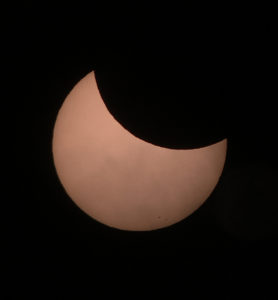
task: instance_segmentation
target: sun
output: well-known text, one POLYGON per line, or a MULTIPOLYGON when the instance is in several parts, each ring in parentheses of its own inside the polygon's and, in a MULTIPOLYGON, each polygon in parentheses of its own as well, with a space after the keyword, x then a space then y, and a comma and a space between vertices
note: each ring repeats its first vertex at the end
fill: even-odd
POLYGON ((206 147, 186 150, 165 148, 151 144, 134 136, 115 120, 103 102, 96 83, 94 72, 91 72, 80 81, 69 94, 63 104, 58 114, 53 133, 53 155, 55 167, 59 178, 66 192, 71 198, 83 211, 96 220, 108 226, 124 230, 133 230, 138 231, 153 230, 169 226, 178 222, 190 215, 203 204, 215 187, 221 175, 226 157, 227 141, 226 139, 206 147))

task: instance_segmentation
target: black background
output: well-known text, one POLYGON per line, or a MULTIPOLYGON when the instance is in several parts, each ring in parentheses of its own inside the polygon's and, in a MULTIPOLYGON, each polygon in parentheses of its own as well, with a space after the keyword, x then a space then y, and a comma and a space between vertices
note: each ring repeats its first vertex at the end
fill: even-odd
MULTIPOLYGON (((12 95, 19 93, 12 102, 17 122, 12 130, 16 145, 13 149, 16 165, 10 192, 13 207, 6 223, 10 246, 9 254, 11 283, 16 277, 24 290, 33 291, 37 288, 42 293, 51 293, 53 299, 60 299, 57 293, 88 291, 93 295, 101 282, 104 286, 103 293, 110 291, 125 294, 130 286, 136 295, 149 287, 159 294, 167 291, 178 292, 185 297, 193 286, 196 300, 199 292, 210 293, 222 299, 242 299, 254 294, 260 299, 275 299, 275 282, 277 271, 277 251, 276 240, 278 232, 276 126, 276 109, 273 104, 277 97, 274 76, 275 67, 274 40, 277 35, 270 9, 217 8, 191 7, 178 7, 122 6, 105 3, 101 8, 93 2, 90 6, 75 5, 39 4, 24 2, 12 14, 7 27, 13 64, 11 80, 17 83, 11 91, 12 95), (228 151, 226 164, 218 186, 203 206, 185 220, 165 229, 149 232, 130 232, 113 229, 94 221, 79 209, 65 193, 56 175, 51 152, 51 139, 56 116, 65 98, 74 85, 89 72, 95 69, 101 72, 104 62, 110 61, 120 67, 119 56, 124 57, 125 46, 139 42, 146 43, 156 51, 162 36, 169 45, 172 40, 182 45, 185 33, 209 37, 209 29, 216 31, 212 44, 218 49, 225 39, 225 54, 215 54, 212 48, 209 55, 222 58, 216 62, 224 71, 217 77, 226 76, 230 80, 236 78, 227 89, 222 88, 221 95, 212 105, 195 105, 186 90, 179 86, 182 101, 188 103, 192 109, 188 119, 184 120, 192 139, 184 144, 194 147, 200 141, 207 144, 224 135, 228 138, 228 151), (219 117, 224 127, 211 126, 209 121, 219 117), (201 128, 209 128, 206 136, 199 134, 197 142, 193 139, 194 133, 200 133, 201 128), (204 118, 203 109, 207 109, 209 118, 204 118), (238 284, 244 288, 245 293, 238 291, 238 284), (193 126, 194 120, 198 120, 199 128, 193 126)), ((168 140, 162 129, 152 132, 146 139, 160 137, 156 141, 163 143, 177 143, 179 148, 184 146, 180 133, 168 140)), ((166 66, 174 55, 177 63, 189 60, 188 56, 168 49, 172 54, 163 61, 166 66)), ((157 106, 152 106, 151 111, 144 103, 144 109, 137 103, 138 117, 145 111, 155 118, 157 106)), ((131 57, 135 62, 138 55, 147 67, 150 60, 132 48, 131 57)), ((117 109, 119 113, 137 113, 132 105, 130 111, 117 109)), ((199 83, 211 85, 208 76, 199 83)), ((217 92, 221 85, 214 84, 212 90, 217 92)), ((206 56, 206 47, 197 50, 206 56)), ((185 104, 179 102, 179 118, 181 107, 186 108, 185 104)), ((103 89, 110 90, 102 80, 103 89)), ((110 99, 116 113, 117 105, 110 99)))

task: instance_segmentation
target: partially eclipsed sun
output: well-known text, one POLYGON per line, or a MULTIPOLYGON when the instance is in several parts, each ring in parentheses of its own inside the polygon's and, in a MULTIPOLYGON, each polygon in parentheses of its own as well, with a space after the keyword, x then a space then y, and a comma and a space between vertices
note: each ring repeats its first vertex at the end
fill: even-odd
POLYGON ((112 227, 125 230, 153 230, 172 225, 187 217, 202 205, 214 189, 220 177, 225 163, 227 144, 226 139, 212 145, 192 150, 179 150, 164 148, 148 143, 136 137, 126 130, 115 120, 106 107, 98 90, 94 74, 92 71, 76 85, 67 97, 58 114, 54 129, 53 142, 53 153, 56 170, 59 178, 66 192, 81 209, 97 221, 112 227))

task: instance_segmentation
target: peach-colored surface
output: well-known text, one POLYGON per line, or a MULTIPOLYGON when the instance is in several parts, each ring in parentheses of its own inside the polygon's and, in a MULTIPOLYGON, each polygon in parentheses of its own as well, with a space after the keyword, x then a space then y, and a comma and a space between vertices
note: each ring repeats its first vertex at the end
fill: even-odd
POLYGON ((227 139, 207 147, 190 150, 175 150, 152 145, 134 136, 121 126, 108 111, 99 93, 93 71, 80 81, 70 93, 59 111, 54 130, 53 147, 54 163, 61 183, 70 197, 82 210, 95 219, 109 226, 127 230, 152 230, 168 226, 185 218, 193 212, 207 199, 219 180, 225 162, 227 139))

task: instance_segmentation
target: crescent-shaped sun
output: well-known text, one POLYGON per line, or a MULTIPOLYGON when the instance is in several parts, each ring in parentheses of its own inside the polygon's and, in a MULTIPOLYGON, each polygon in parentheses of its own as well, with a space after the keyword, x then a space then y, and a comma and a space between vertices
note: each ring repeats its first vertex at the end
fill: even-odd
POLYGON ((99 92, 96 82, 94 72, 91 72, 76 85, 67 97, 58 114, 54 129, 52 147, 55 167, 59 178, 66 192, 81 209, 97 221, 112 227, 125 230, 152 230, 165 227, 177 223, 191 214, 202 205, 214 189, 221 175, 226 158, 227 140, 225 139, 212 145, 196 149, 184 150, 169 149, 153 145, 136 137, 126 130, 115 120, 106 107, 99 92))

